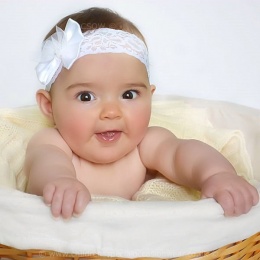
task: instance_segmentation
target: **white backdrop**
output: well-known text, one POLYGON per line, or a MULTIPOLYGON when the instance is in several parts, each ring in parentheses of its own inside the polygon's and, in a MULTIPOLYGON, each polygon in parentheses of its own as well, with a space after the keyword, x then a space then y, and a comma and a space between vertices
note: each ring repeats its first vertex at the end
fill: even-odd
POLYGON ((51 27, 64 16, 70 13, 94 6, 109 7, 136 23, 146 38, 150 54, 151 82, 157 86, 157 94, 170 94, 219 100, 225 100, 253 107, 260 108, 260 0, 118 0, 0 0, 0 23, 1 27, 0 40, 0 77, 0 107, 15 107, 35 104, 35 91, 41 87, 36 78, 34 69, 37 63, 42 40, 51 27))

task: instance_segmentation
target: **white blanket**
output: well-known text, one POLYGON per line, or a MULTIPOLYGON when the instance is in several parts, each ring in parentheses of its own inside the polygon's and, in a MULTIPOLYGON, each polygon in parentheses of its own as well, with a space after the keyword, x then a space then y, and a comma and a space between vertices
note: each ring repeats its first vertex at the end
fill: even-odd
POLYGON ((211 251, 220 247, 246 238, 260 231, 260 203, 247 214, 237 217, 224 217, 222 209, 213 199, 208 199, 192 202, 149 201, 137 202, 132 201, 108 202, 92 201, 88 206, 85 212, 80 217, 65 221, 61 219, 53 219, 49 209, 43 202, 41 197, 26 194, 16 190, 0 188, 0 244, 6 245, 22 249, 43 249, 66 253, 82 254, 133 258, 138 257, 151 257, 170 258, 194 253, 211 251))

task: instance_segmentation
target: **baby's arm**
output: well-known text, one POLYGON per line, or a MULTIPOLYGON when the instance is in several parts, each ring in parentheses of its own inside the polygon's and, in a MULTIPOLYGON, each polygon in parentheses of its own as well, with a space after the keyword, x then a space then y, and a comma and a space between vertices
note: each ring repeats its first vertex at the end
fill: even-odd
POLYGON ((182 140, 177 138, 168 130, 158 127, 153 127, 148 130, 147 134, 140 145, 140 154, 144 164, 148 168, 157 170, 170 180, 182 185, 200 190, 203 197, 212 197, 222 206, 226 215, 239 215, 248 212, 252 206, 258 203, 259 197, 257 190, 245 180, 237 175, 231 164, 217 151, 213 148, 199 141, 193 140, 182 140))
POLYGON ((73 215, 81 214, 90 200, 90 195, 86 187, 82 183, 77 180, 75 170, 72 161, 72 153, 68 146, 61 137, 56 129, 50 129, 45 129, 36 134, 29 143, 27 148, 25 164, 24 168, 28 178, 27 192, 38 195, 43 195, 44 201, 46 204, 51 206, 51 210, 54 217, 62 216, 64 218, 69 218, 73 215))

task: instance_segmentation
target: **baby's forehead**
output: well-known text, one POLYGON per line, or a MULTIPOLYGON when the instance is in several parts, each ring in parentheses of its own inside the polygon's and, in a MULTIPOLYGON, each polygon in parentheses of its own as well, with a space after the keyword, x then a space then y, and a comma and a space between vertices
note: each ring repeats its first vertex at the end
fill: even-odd
POLYGON ((71 72, 74 74, 83 74, 89 76, 93 75, 94 77, 97 76, 99 78, 106 75, 117 76, 117 78, 125 77, 130 76, 128 77, 140 78, 144 76, 147 77, 147 71, 145 65, 135 58, 129 55, 125 54, 120 54, 109 53, 105 54, 100 54, 88 55, 84 56, 77 60, 69 70, 66 71, 71 72))

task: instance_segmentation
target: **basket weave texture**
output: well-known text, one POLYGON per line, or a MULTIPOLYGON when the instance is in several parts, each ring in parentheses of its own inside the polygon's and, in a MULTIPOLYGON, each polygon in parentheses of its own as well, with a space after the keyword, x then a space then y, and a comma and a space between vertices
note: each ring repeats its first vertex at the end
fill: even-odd
MULTIPOLYGON (((260 260, 260 231, 254 235, 244 240, 224 246, 216 250, 208 252, 204 252, 195 254, 172 258, 170 259, 183 260, 189 260, 193 259, 202 260, 220 260, 224 259, 231 260, 260 260)), ((95 255, 77 255, 61 253, 53 251, 43 250, 22 250, 6 246, 0 244, 0 259, 27 260, 35 260, 35 258, 42 260, 100 260, 104 260, 108 259, 115 260, 127 260, 127 258, 114 257, 110 257, 95 255)), ((141 257, 139 258, 135 258, 135 260, 160 260, 160 258, 141 257)))

